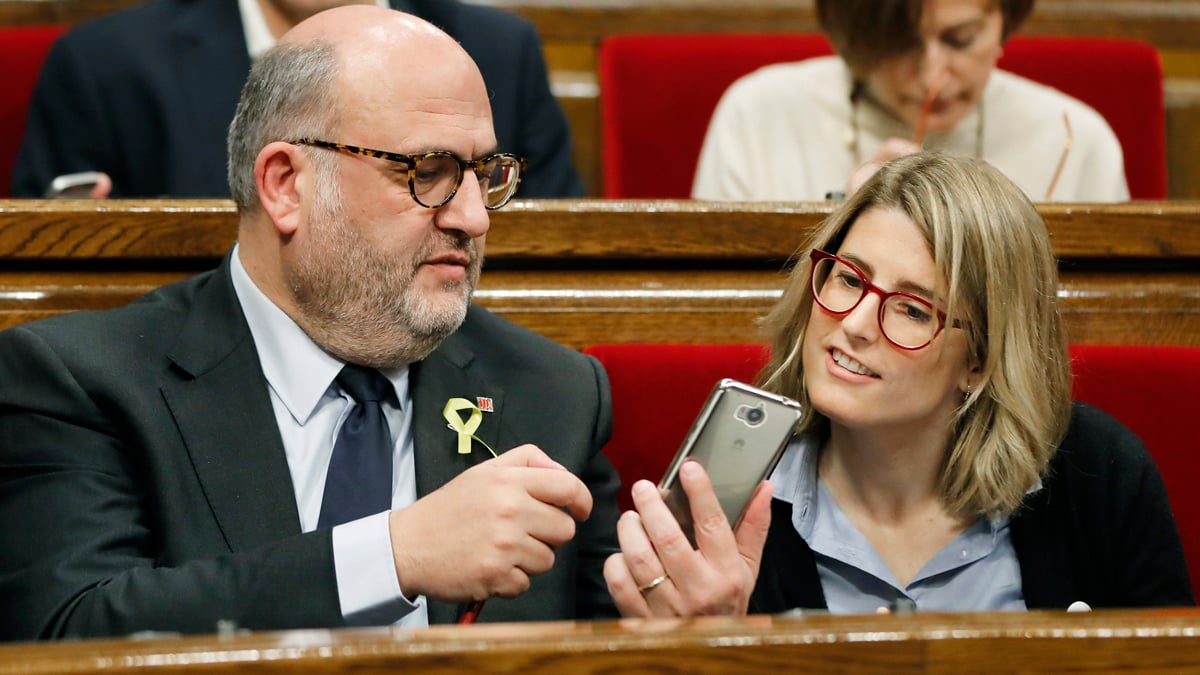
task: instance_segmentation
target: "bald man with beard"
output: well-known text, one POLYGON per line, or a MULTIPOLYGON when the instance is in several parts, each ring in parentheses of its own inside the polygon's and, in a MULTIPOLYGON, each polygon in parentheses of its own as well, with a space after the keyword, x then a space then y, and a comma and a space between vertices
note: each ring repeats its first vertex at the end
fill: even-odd
POLYGON ((615 617, 601 567, 616 546, 616 473, 600 451, 612 430, 608 382, 598 362, 503 320, 470 303, 484 255, 489 211, 510 199, 524 165, 519 158, 499 153, 486 84, 470 56, 453 38, 415 16, 367 5, 323 11, 298 25, 256 62, 229 133, 229 183, 240 216, 238 243, 217 270, 161 289, 122 309, 62 316, 0 332, 0 638, 37 639, 122 635, 140 631, 213 632, 219 619, 262 630, 396 624, 415 627, 457 621, 468 604, 485 600, 482 622, 615 617), (379 403, 392 447, 390 504, 348 521, 322 525, 326 478, 340 426, 359 404, 338 374, 354 366, 387 383, 379 403), (447 427, 445 408, 455 398, 479 403, 481 422, 461 454, 458 433, 447 427))

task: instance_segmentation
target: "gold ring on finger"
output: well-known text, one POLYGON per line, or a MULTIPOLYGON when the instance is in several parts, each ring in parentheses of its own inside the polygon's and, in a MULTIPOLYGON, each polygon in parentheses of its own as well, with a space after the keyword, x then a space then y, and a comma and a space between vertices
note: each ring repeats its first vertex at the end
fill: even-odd
POLYGON ((669 574, 665 573, 637 589, 644 594, 652 590, 661 584, 669 578, 669 574))

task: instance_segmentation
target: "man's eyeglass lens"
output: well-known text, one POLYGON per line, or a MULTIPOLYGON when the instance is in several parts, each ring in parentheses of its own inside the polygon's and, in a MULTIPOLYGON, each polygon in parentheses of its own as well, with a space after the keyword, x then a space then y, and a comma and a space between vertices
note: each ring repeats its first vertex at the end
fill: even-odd
MULTIPOLYGON (((461 185, 463 168, 458 158, 449 153, 434 152, 416 157, 411 176, 411 183, 414 196, 422 206, 437 207, 447 202, 461 185)), ((517 157, 509 155, 494 155, 474 163, 466 162, 474 170, 486 207, 490 209, 500 208, 511 199, 519 182, 520 161, 517 157)))
POLYGON ((872 285, 864 275, 854 267, 837 258, 826 257, 813 260, 812 291, 819 305, 833 314, 848 314, 873 290, 883 298, 878 317, 881 330, 890 342, 902 348, 915 349, 928 345, 940 330, 942 324, 935 309, 927 302, 912 295, 886 292, 872 285))
POLYGON ((451 152, 436 151, 415 155, 409 155, 314 139, 303 139, 291 142, 348 154, 381 159, 406 166, 409 186, 412 197, 421 205, 428 208, 437 208, 448 202, 458 192, 467 169, 475 173, 486 208, 497 209, 505 205, 516 191, 525 162, 522 158, 506 153, 497 154, 478 160, 461 160, 451 152))

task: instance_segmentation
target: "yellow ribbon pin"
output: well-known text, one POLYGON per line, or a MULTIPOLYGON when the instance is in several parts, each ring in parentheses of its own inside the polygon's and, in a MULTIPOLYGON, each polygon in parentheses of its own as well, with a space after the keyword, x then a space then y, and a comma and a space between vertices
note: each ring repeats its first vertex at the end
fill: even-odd
POLYGON ((474 434, 481 424, 483 416, 481 410, 474 404, 465 398, 452 398, 447 401, 443 411, 443 416, 451 429, 457 433, 459 454, 469 454, 471 450, 471 439, 477 441, 491 453, 493 457, 497 456, 494 450, 474 434), (462 419, 459 413, 467 409, 471 412, 466 421, 462 419))

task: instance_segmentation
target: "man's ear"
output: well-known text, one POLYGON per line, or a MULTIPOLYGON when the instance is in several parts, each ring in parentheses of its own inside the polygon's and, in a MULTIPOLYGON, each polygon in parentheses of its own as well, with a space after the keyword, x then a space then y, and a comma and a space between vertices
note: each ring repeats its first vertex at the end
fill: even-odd
POLYGON ((311 164, 303 150, 296 145, 283 142, 273 142, 264 147, 257 156, 254 169, 254 175, 260 202, 263 209, 281 235, 291 236, 300 227, 302 206, 300 181, 310 174, 311 164))

